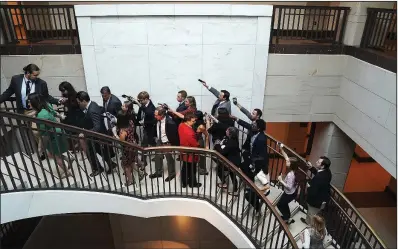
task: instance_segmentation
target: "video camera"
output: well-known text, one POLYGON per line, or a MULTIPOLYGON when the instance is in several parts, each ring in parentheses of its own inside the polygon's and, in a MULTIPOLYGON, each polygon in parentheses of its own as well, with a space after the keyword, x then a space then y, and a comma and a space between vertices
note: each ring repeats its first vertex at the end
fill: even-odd
POLYGON ((159 107, 160 106, 167 111, 169 110, 169 108, 167 104, 165 103, 158 103, 159 107))
POLYGON ((122 97, 127 99, 129 101, 133 103, 139 105, 137 106, 141 106, 139 101, 136 99, 134 97, 123 94, 122 97))

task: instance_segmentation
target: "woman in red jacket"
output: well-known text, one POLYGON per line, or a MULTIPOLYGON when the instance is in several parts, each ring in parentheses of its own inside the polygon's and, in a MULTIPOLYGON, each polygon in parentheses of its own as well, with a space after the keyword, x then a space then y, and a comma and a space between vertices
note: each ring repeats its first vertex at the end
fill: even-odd
MULTIPOLYGON (((196 168, 196 164, 199 160, 198 155, 194 155, 191 153, 182 153, 182 165, 181 174, 182 186, 184 189, 188 185, 191 187, 201 187, 202 184, 197 182, 196 173, 197 169, 196 168)), ((180 142, 180 146, 189 147, 199 147, 199 145, 196 134, 192 127, 196 121, 196 117, 194 113, 186 113, 184 117, 183 123, 180 124, 178 130, 180 142)))

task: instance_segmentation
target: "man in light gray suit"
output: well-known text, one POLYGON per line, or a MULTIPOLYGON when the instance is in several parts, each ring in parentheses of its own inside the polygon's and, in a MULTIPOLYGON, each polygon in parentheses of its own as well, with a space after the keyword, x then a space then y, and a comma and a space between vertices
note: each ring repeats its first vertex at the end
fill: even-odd
POLYGON ((230 93, 226 90, 221 90, 220 92, 216 89, 208 85, 207 84, 205 81, 200 81, 203 85, 205 87, 212 93, 217 97, 217 99, 214 104, 211 111, 211 114, 216 117, 218 116, 218 109, 221 108, 226 108, 231 115, 231 103, 229 99, 230 95, 230 93))

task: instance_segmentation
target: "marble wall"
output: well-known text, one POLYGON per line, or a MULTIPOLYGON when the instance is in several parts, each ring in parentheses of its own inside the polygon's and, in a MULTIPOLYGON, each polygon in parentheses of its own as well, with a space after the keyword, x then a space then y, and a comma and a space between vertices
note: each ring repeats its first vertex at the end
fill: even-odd
POLYGON ((34 55, 12 56, 8 56, 1 55, 1 83, 0 92, 5 91, 9 85, 13 75, 22 74, 23 67, 31 63, 37 64, 41 71, 40 77, 47 82, 50 94, 54 96, 60 96, 60 93, 58 89, 59 84, 63 81, 67 81, 73 84, 77 90, 86 90, 86 85, 82 59, 81 55, 34 55))
POLYGON ((345 133, 360 146, 392 175, 396 178, 396 74, 350 56, 342 55, 306 55, 270 54, 269 58, 264 103, 264 119, 269 122, 333 122, 345 133))
MULTIPOLYGON (((136 96, 140 91, 147 90, 155 103, 164 102, 176 107, 176 95, 179 90, 185 90, 196 98, 198 108, 204 111, 209 111, 216 98, 196 80, 201 78, 219 90, 226 89, 247 108, 263 106, 265 85, 272 6, 220 5, 171 4, 165 5, 132 5, 107 5, 105 9, 98 5, 94 6, 75 5, 88 93, 97 101, 100 96, 99 89, 103 86, 111 86, 111 91, 119 96, 126 94, 136 96)), ((233 114, 240 115, 239 111, 233 107, 233 114)))
POLYGON ((346 55, 288 54, 270 54, 268 63, 267 78, 264 103, 264 112, 266 120, 272 122, 304 122, 311 121, 315 122, 328 121, 332 120, 334 112, 334 102, 339 95, 342 72, 344 67, 346 55))
POLYGON ((396 158, 397 149, 396 145, 396 123, 397 119, 396 114, 396 101, 397 81, 396 74, 352 57, 347 57, 340 88, 340 96, 335 103, 335 115, 333 119, 334 123, 357 143, 392 175, 396 178, 397 163, 396 158))

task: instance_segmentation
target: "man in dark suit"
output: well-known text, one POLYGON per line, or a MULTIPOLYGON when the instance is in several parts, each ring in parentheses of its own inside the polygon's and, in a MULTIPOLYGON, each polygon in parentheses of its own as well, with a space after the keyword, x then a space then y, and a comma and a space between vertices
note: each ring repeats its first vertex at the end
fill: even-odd
POLYGON ((107 86, 105 86, 101 88, 100 92, 102 96, 103 102, 103 111, 104 113, 107 112, 111 113, 113 116, 117 116, 118 111, 120 111, 122 107, 122 104, 118 97, 112 94, 110 88, 107 86))
MULTIPOLYGON (((252 128, 253 122, 254 122, 262 117, 262 112, 261 110, 256 108, 251 113, 237 102, 237 98, 233 98, 233 102, 239 109, 241 111, 252 121, 252 124, 249 123, 245 121, 234 116, 231 116, 237 123, 248 131, 247 137, 242 147, 242 149, 246 151, 246 152, 250 151, 250 147, 252 132, 252 128)), ((265 129, 266 131, 266 126, 265 129)))
POLYGON ((182 91, 179 91, 177 95, 178 107, 176 108, 176 112, 180 112, 184 111, 189 107, 185 105, 185 100, 187 96, 187 92, 184 90, 180 90, 182 91))
MULTIPOLYGON (((0 95, 0 104, 8 100, 11 96, 15 94, 16 99, 16 103, 17 113, 24 114, 30 116, 34 116, 36 113, 30 109, 27 102, 27 98, 29 94, 34 93, 38 93, 43 96, 46 101, 52 104, 60 104, 61 100, 55 98, 49 95, 47 84, 45 81, 39 78, 40 70, 38 66, 34 64, 29 64, 23 68, 24 74, 14 75, 11 80, 9 87, 0 95)), ((39 133, 36 129, 36 124, 32 124, 34 138, 38 144, 37 148, 40 160, 45 160, 46 157, 44 151, 41 138, 39 133)), ((25 132, 20 132, 21 138, 23 140, 28 140, 30 135, 25 132)), ((29 147, 30 146, 24 146, 23 150, 28 153, 33 153, 29 147)))
MULTIPOLYGON (((261 110, 257 109, 254 109, 252 113, 251 118, 248 116, 248 112, 246 109, 239 105, 236 98, 234 98, 233 101, 244 114, 247 115, 252 122, 251 124, 245 121, 234 116, 230 117, 235 120, 238 124, 247 130, 247 136, 245 141, 242 146, 242 155, 243 161, 242 166, 244 167, 249 165, 251 161, 250 158, 251 143, 251 139, 255 132, 258 132, 253 130, 253 125, 255 125, 255 122, 261 118, 262 114, 261 110)), ((264 133, 266 130, 266 123, 264 120, 264 133)))
POLYGON ((265 127, 266 129, 265 121, 261 119, 257 119, 259 120, 254 121, 252 125, 252 135, 250 147, 250 158, 251 164, 254 168, 255 176, 261 169, 267 176, 268 172, 268 160, 267 141, 267 137, 265 134, 265 127))
MULTIPOLYGON (((184 90, 180 90, 182 91, 179 91, 176 98, 178 102, 179 103, 177 109, 176 107, 176 112, 182 112, 186 110, 189 107, 185 105, 185 100, 187 96, 188 96, 186 91, 184 90)), ((174 115, 173 118, 177 126, 181 123, 181 119, 178 117, 174 115)))
POLYGON ((308 206, 306 219, 302 218, 301 217, 301 221, 307 224, 311 224, 311 220, 312 216, 316 215, 323 207, 323 203, 328 203, 330 196, 330 184, 332 177, 330 169, 331 162, 329 158, 323 156, 319 158, 314 168, 310 162, 308 162, 309 170, 315 175, 309 182, 307 186, 307 206, 308 206))
MULTIPOLYGON (((102 115, 102 108, 95 102, 90 100, 88 93, 83 91, 79 91, 76 96, 78 104, 85 114, 83 123, 84 129, 103 134, 107 134, 107 133, 102 115)), ((107 172, 108 174, 112 173, 112 169, 118 166, 113 162, 111 160, 109 151, 113 149, 106 146, 103 147, 102 144, 90 141, 87 145, 88 152, 86 152, 92 168, 92 172, 89 176, 95 176, 103 172, 104 170, 101 166, 96 155, 96 153, 100 154, 108 165, 109 168, 107 172)), ((84 138, 84 134, 80 133, 78 137, 84 138)))
POLYGON ((34 64, 29 64, 23 68, 24 74, 14 75, 11 80, 9 87, 0 95, 0 104, 6 101, 10 97, 15 94, 16 100, 16 105, 18 113, 24 114, 28 109, 30 109, 27 103, 27 96, 31 93, 38 93, 42 95, 48 103, 59 105, 60 100, 53 97, 49 94, 47 84, 45 81, 39 78, 40 70, 38 66, 34 64))
MULTIPOLYGON (((250 152, 248 159, 247 164, 242 166, 242 171, 254 182, 257 175, 262 171, 265 176, 268 175, 268 160, 267 141, 267 137, 265 134, 265 121, 261 119, 258 119, 253 122, 251 130, 252 131, 252 135, 249 146, 250 152)), ((261 202, 257 195, 250 189, 245 189, 245 197, 248 202, 254 207, 256 211, 260 214, 261 202)), ((264 189, 266 195, 270 194, 266 187, 267 181, 265 181, 263 186, 259 187, 260 189, 264 189)))
MULTIPOLYGON (((154 115, 157 121, 156 127, 157 131, 157 146, 179 146, 178 127, 170 116, 166 114, 166 110, 162 107, 158 107, 155 111, 154 115)), ((170 153, 165 155, 166 157, 168 168, 168 176, 164 181, 168 182, 175 178, 176 174, 175 169, 175 161, 170 153)), ((150 174, 150 178, 162 177, 163 173, 163 156, 157 155, 159 156, 155 156, 155 164, 156 172, 151 175, 150 174)))
MULTIPOLYGON (((156 120, 154 116, 155 109, 156 109, 154 105, 150 99, 149 92, 143 91, 138 94, 137 99, 141 106, 138 111, 137 118, 138 123, 136 124, 139 126, 143 126, 143 137, 141 145, 144 147, 152 146, 156 146, 155 138, 156 136, 156 120)), ((142 160, 145 166, 147 163, 145 157, 143 157, 142 160)))
POLYGON ((202 85, 208 89, 217 99, 213 105, 211 112, 212 115, 216 117, 218 116, 218 109, 221 108, 225 108, 227 109, 230 114, 231 112, 231 104, 229 99, 230 95, 230 93, 226 90, 221 90, 220 92, 216 89, 208 85, 206 82, 202 81, 201 80, 202 85))

